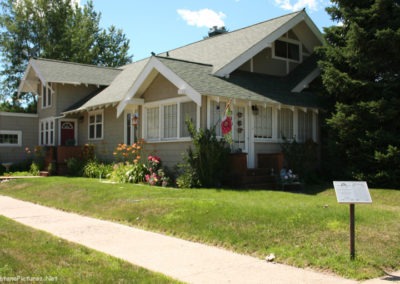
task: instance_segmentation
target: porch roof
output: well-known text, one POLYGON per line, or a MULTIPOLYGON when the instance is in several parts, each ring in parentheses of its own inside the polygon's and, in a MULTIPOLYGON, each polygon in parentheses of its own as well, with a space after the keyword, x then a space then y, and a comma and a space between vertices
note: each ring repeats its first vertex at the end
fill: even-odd
POLYGON ((297 84, 298 77, 294 76, 279 77, 240 71, 233 72, 229 78, 221 78, 211 74, 213 66, 163 57, 157 57, 161 62, 169 68, 190 85, 197 91, 203 95, 222 97, 261 103, 270 103, 304 107, 317 108, 321 108, 321 103, 317 96, 311 93, 303 92, 296 93, 291 91, 293 85, 297 84))

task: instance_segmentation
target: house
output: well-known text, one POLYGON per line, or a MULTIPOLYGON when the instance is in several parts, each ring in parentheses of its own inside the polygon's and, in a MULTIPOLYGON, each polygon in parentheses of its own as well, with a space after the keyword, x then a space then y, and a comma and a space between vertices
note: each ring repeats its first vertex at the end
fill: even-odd
POLYGON ((211 36, 197 42, 175 49, 117 68, 108 68, 42 59, 31 59, 27 67, 19 88, 19 92, 30 92, 38 95, 38 113, 32 116, 0 113, 0 161, 17 161, 23 159, 23 148, 28 145, 51 145, 56 146, 94 144, 97 157, 108 160, 113 158, 112 152, 118 143, 132 144, 138 137, 146 140, 146 149, 159 155, 165 164, 172 167, 182 160, 182 153, 192 143, 184 121, 189 118, 199 128, 209 128, 217 124, 217 135, 222 136, 220 126, 228 101, 232 108, 233 132, 233 151, 246 153, 247 168, 258 168, 260 155, 280 153, 283 138, 294 138, 301 142, 310 139, 319 143, 319 117, 320 107, 317 96, 308 90, 308 86, 320 74, 313 51, 315 47, 323 44, 323 37, 306 12, 302 10, 234 31, 211 36))

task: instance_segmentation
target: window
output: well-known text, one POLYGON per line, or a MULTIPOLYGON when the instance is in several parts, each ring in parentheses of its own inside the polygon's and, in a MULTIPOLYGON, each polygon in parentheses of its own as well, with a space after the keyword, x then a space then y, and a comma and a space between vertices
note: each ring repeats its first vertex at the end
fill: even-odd
POLYGON ((190 119, 196 127, 197 123, 197 105, 191 101, 189 102, 182 102, 171 104, 162 104, 154 106, 145 107, 146 119, 145 118, 146 139, 151 140, 163 140, 161 139, 170 140, 190 137, 185 120, 190 119))
POLYGON ((258 115, 254 115, 254 121, 255 125, 254 136, 256 138, 272 138, 272 108, 270 107, 260 107, 259 110, 258 115))
POLYGON ((164 133, 163 138, 176 138, 178 137, 177 128, 178 130, 177 120, 178 122, 177 113, 177 104, 172 104, 174 105, 170 105, 164 106, 164 133))
POLYGON ((45 119, 40 121, 40 126, 39 124, 40 130, 40 145, 54 145, 54 120, 52 119, 45 119))
POLYGON ((0 147, 15 146, 21 146, 22 142, 22 132, 20 131, 14 131, 4 130, 0 130, 0 147))
POLYGON ((280 109, 278 113, 278 138, 285 139, 292 139, 293 137, 293 111, 289 109, 280 109))
POLYGON ((89 130, 89 139, 95 140, 98 139, 103 139, 103 111, 95 111, 97 112, 93 112, 89 113, 89 126, 88 124, 89 130))
POLYGON ((300 61, 300 45, 297 43, 293 43, 285 41, 280 40, 276 40, 274 46, 274 53, 275 57, 283 58, 285 59, 289 59, 298 62, 300 61))
POLYGON ((155 139, 159 139, 159 107, 155 107, 151 108, 148 108, 147 111, 147 138, 150 140, 155 139))
POLYGON ((50 82, 47 86, 43 85, 42 86, 41 90, 42 104, 42 108, 47 108, 51 106, 52 102, 52 85, 50 82))
POLYGON ((304 142, 308 140, 313 138, 313 115, 312 111, 308 110, 307 112, 299 111, 298 114, 298 132, 299 130, 298 136, 298 140, 304 142))
POLYGON ((180 126, 181 127, 180 131, 181 137, 190 137, 190 135, 187 126, 186 121, 189 120, 196 126, 197 116, 197 105, 193 102, 185 102, 180 104, 180 113, 181 111, 180 117, 181 121, 180 126))
POLYGON ((211 123, 210 127, 215 127, 217 137, 218 136, 222 136, 222 131, 220 126, 223 119, 225 115, 226 102, 221 102, 211 101, 210 104, 210 123, 211 123))

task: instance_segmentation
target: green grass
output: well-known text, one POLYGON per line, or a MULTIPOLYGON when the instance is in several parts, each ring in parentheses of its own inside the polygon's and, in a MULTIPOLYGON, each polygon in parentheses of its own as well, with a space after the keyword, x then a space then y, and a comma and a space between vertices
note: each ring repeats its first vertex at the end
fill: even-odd
POLYGON ((16 283, 31 283, 35 282, 58 283, 179 283, 162 275, 148 271, 142 268, 137 267, 121 260, 79 245, 73 244, 43 232, 32 229, 4 217, 0 216, 0 278, 16 283))
POLYGON ((188 190, 157 188, 142 185, 101 183, 95 179, 51 177, 43 179, 31 179, 11 181, 0 185, 0 194, 2 194, 96 217, 115 221, 192 240, 224 247, 239 252, 263 258, 270 253, 275 253, 277 262, 332 272, 348 278, 365 279, 381 276, 386 271, 400 270, 400 191, 376 189, 371 190, 373 205, 356 205, 356 261, 350 261, 349 252, 349 206, 337 203, 333 188, 315 188, 313 194, 301 194, 271 191, 242 191, 203 189, 188 190))

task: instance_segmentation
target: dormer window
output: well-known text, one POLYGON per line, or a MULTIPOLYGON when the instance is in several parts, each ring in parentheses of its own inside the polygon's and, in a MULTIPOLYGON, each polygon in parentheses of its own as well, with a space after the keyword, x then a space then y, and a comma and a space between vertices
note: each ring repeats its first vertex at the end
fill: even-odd
POLYGON ((46 86, 47 85, 42 85, 41 92, 42 104, 42 108, 46 108, 51 107, 52 103, 52 94, 51 83, 50 83, 46 86))
POLYGON ((280 40, 276 40, 274 46, 274 55, 277 59, 278 58, 288 59, 296 62, 300 62, 300 44, 298 43, 280 40))

